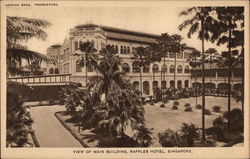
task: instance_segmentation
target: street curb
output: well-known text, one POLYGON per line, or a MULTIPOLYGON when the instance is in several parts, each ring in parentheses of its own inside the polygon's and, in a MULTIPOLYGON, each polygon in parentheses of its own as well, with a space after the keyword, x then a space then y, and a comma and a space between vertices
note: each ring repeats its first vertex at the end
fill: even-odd
POLYGON ((80 137, 67 126, 67 124, 65 124, 65 122, 57 115, 61 112, 57 112, 54 114, 58 121, 68 130, 71 134, 83 147, 88 147, 86 148, 90 147, 85 143, 84 143, 80 137))
POLYGON ((31 125, 28 125, 29 132, 30 131, 32 132, 30 133, 33 141, 35 145, 35 147, 40 147, 40 145, 35 134, 35 131, 33 130, 31 125))

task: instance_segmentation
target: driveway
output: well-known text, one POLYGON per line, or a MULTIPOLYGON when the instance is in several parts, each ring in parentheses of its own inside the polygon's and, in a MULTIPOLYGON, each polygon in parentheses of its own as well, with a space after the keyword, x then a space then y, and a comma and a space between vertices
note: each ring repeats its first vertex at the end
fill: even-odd
POLYGON ((31 107, 30 112, 34 122, 31 127, 35 130, 35 134, 41 147, 82 147, 82 146, 62 125, 57 119, 54 114, 56 112, 65 110, 64 106, 53 105, 55 106, 43 106, 31 107))

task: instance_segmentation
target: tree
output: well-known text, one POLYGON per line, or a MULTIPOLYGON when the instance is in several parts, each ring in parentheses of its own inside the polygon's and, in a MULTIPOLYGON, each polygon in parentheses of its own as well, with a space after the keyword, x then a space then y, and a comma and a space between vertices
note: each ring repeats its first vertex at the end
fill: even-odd
MULTIPOLYGON (((158 44, 152 44, 151 46, 150 44, 149 51, 149 55, 148 53, 150 63, 154 64, 153 65, 154 67, 155 62, 160 62, 161 60, 161 51, 160 53, 158 44)), ((155 80, 155 73, 159 71, 159 69, 158 71, 159 67, 157 70, 153 67, 152 71, 153 73, 153 84, 155 80)), ((154 95, 152 96, 155 96, 155 89, 156 89, 158 88, 153 88, 153 93, 154 95)))
MULTIPOLYGON (((120 138, 120 137, 124 139, 128 137, 125 132, 126 127, 129 125, 134 129, 139 131, 141 130, 145 131, 147 129, 141 129, 141 126, 145 127, 144 120, 144 110, 140 103, 139 97, 136 93, 131 83, 127 81, 123 78, 123 72, 120 71, 119 67, 121 63, 121 59, 116 55, 115 56, 114 51, 111 46, 108 45, 100 51, 99 60, 96 67, 100 74, 100 75, 93 79, 89 87, 91 87, 92 95, 101 99, 104 93, 105 96, 99 104, 93 104, 95 108, 96 112, 95 112, 98 119, 98 127, 105 131, 108 131, 111 136, 116 138, 120 138)), ((97 99, 92 101, 98 101, 97 99)), ((142 136, 142 134, 139 135, 142 136)))
POLYGON ((40 53, 33 51, 27 50, 27 47, 21 45, 21 42, 33 38, 37 38, 43 40, 45 40, 47 36, 46 32, 41 29, 50 26, 50 23, 46 21, 38 19, 27 18, 23 17, 15 17, 7 16, 7 59, 8 71, 14 66, 16 71, 19 72, 23 72, 15 65, 17 64, 21 65, 21 59, 26 59, 29 65, 33 60, 37 61, 38 60, 45 60, 49 61, 49 59, 44 55, 40 53))
POLYGON ((140 69, 140 85, 141 91, 140 89, 141 93, 140 93, 141 95, 141 104, 143 104, 142 97, 143 91, 142 87, 143 89, 142 78, 142 67, 149 66, 150 64, 149 48, 142 47, 138 47, 134 49, 136 50, 132 52, 133 56, 132 58, 133 62, 133 67, 139 67, 140 69))
POLYGON ((217 63, 218 62, 219 54, 215 48, 210 48, 206 50, 205 53, 206 58, 205 56, 205 62, 209 64, 210 68, 208 69, 210 70, 209 73, 210 78, 210 82, 211 84, 211 79, 212 75, 211 66, 213 63, 217 63))
POLYGON ((231 49, 238 46, 242 46, 243 44, 242 42, 238 42, 237 43, 236 38, 233 37, 237 34, 237 30, 241 31, 244 27, 244 7, 216 7, 215 10, 217 14, 217 18, 215 22, 210 29, 210 30, 213 34, 212 33, 211 41, 217 41, 217 45, 225 44, 226 42, 228 49, 228 51, 224 51, 222 55, 225 58, 224 62, 227 63, 228 71, 228 85, 229 83, 228 92, 228 113, 229 111, 228 118, 228 127, 230 127, 230 120, 231 100, 231 84, 232 66, 235 60, 234 55, 239 55, 239 51, 237 49, 233 50, 231 49))
POLYGON ((195 77, 195 81, 194 84, 195 82, 194 88, 195 86, 195 90, 196 104, 197 107, 197 72, 196 68, 201 65, 200 55, 201 55, 200 51, 199 51, 194 48, 190 49, 192 50, 190 54, 189 53, 189 58, 186 60, 190 63, 189 64, 192 68, 192 72, 195 77))
POLYGON ((80 56, 82 57, 78 58, 77 62, 79 66, 84 67, 84 65, 86 69, 85 70, 85 76, 86 82, 85 80, 86 86, 87 89, 88 77, 88 69, 91 69, 96 66, 98 58, 97 51, 94 47, 94 43, 92 42, 86 41, 88 42, 81 43, 79 47, 80 51, 84 53, 84 55, 82 55, 81 53, 77 53, 73 54, 76 56, 80 56))
POLYGON ((202 91, 202 139, 204 143, 205 141, 205 86, 204 67, 204 61, 205 57, 204 52, 204 39, 208 40, 209 38, 209 29, 214 22, 215 21, 210 15, 211 10, 212 12, 212 8, 210 7, 193 7, 184 11, 179 14, 181 16, 187 16, 191 15, 192 16, 191 18, 186 20, 181 24, 178 26, 179 30, 182 30, 188 26, 190 26, 190 27, 186 37, 191 38, 191 35, 197 32, 198 32, 198 38, 201 39, 202 45, 202 91))

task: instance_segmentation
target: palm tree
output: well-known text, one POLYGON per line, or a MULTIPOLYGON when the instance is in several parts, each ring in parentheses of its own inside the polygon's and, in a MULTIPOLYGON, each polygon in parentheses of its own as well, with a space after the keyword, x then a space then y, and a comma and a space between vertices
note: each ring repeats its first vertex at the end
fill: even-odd
MULTIPOLYGON (((160 62, 161 60, 161 51, 160 53, 158 44, 152 44, 149 48, 149 59, 150 63, 152 63, 154 67, 155 62, 160 62)), ((155 80, 155 75, 156 71, 157 71, 159 70, 155 70, 153 66, 152 73, 153 71, 153 83, 155 80)), ((153 89, 153 96, 155 96, 155 92, 153 89)))
MULTIPOLYGON (((14 73, 21 74, 23 71, 14 64, 18 64, 21 65, 21 60, 26 59, 30 63, 38 60, 39 64, 43 60, 49 60, 46 56, 37 52, 31 51, 27 49, 27 47, 20 44, 23 41, 28 40, 33 37, 44 40, 47 36, 46 32, 41 29, 50 25, 47 21, 36 19, 27 18, 21 17, 13 17, 7 16, 7 64, 8 68, 7 73, 14 73), (14 69, 14 72, 10 71, 14 69)), ((6 128, 7 126, 6 133, 7 141, 6 143, 8 147, 21 147, 28 146, 29 143, 28 138, 29 130, 26 128, 31 125, 32 121, 31 117, 28 111, 22 106, 23 102, 24 95, 19 92, 31 92, 31 88, 25 85, 14 82, 7 82, 7 122, 6 128), (26 91, 19 91, 24 90, 26 91)))
POLYGON ((141 104, 143 104, 142 97, 143 91, 142 87, 143 89, 142 78, 142 68, 146 66, 149 66, 150 62, 150 59, 149 48, 142 47, 138 47, 134 49, 136 50, 132 52, 133 56, 132 58, 133 62, 133 67, 139 67, 140 69, 140 86, 141 90, 139 91, 141 91, 140 96, 141 94, 141 104))
MULTIPOLYGON (((163 33, 159 38, 157 42, 158 42, 160 54, 161 58, 163 58, 163 66, 164 66, 162 70, 161 68, 161 74, 163 78, 161 78, 162 82, 161 80, 161 92, 166 92, 165 91, 165 90, 164 91, 162 85, 163 81, 165 81, 166 70, 165 65, 166 67, 166 57, 168 57, 168 56, 171 51, 172 46, 171 45, 172 43, 171 42, 172 38, 171 40, 171 35, 170 35, 167 33, 163 33)), ((163 99, 165 95, 165 94, 166 93, 163 93, 163 99)), ((165 89, 165 85, 164 88, 165 89)))
POLYGON ((190 26, 187 36, 189 38, 191 38, 191 35, 197 32, 199 32, 198 34, 198 38, 201 39, 202 45, 202 141, 205 142, 205 86, 204 67, 204 58, 205 60, 204 51, 204 39, 209 39, 209 29, 212 24, 214 21, 214 20, 210 15, 209 13, 213 10, 212 9, 211 7, 193 7, 184 11, 179 14, 181 16, 185 16, 192 15, 192 18, 186 20, 181 24, 178 26, 179 30, 182 30, 188 26, 190 26))
POLYGON ((209 69, 210 82, 211 84, 212 73, 211 75, 212 71, 211 70, 211 66, 213 63, 217 63, 218 61, 219 54, 215 48, 210 48, 205 51, 206 59, 205 57, 205 62, 208 63, 210 68, 209 69))
POLYGON ((233 56, 233 52, 239 52, 236 50, 232 50, 233 46, 233 45, 235 38, 233 38, 235 31, 239 28, 243 29, 244 27, 244 7, 216 7, 215 10, 217 14, 217 19, 210 29, 211 32, 213 33, 211 39, 213 41, 217 40, 217 45, 219 45, 227 43, 228 51, 224 51, 224 55, 223 55, 226 60, 224 61, 227 63, 228 69, 228 85, 229 83, 228 92, 228 127, 230 127, 230 122, 231 100, 231 81, 232 69, 232 65, 234 62, 233 56))
POLYGON ((46 56, 40 53, 33 51, 27 49, 27 47, 20 44, 22 41, 26 41, 32 38, 37 38, 43 40, 45 40, 47 36, 47 33, 42 29, 50 26, 50 23, 44 20, 36 19, 21 17, 15 17, 7 16, 7 47, 7 62, 9 70, 14 67, 17 72, 21 72, 23 71, 13 65, 17 63, 21 66, 21 59, 26 59, 28 62, 28 64, 32 63, 32 60, 49 60, 46 56))
MULTIPOLYGON (((190 48, 185 45, 187 44, 182 44, 181 41, 183 39, 180 35, 176 34, 175 34, 171 36, 171 39, 170 50, 173 54, 174 52, 174 67, 175 65, 174 74, 174 89, 176 89, 175 85, 176 83, 176 66, 177 58, 177 54, 182 52, 185 50, 183 49, 190 48)), ((174 94, 174 98, 176 98, 176 91, 174 94)))
POLYGON ((88 42, 83 42, 79 47, 80 51, 84 53, 84 55, 78 54, 80 53, 75 53, 74 56, 82 56, 77 60, 78 66, 79 64, 82 68, 85 64, 85 83, 86 83, 85 85, 87 89, 88 77, 88 69, 91 69, 95 67, 97 63, 97 57, 98 59, 97 51, 94 46, 94 43, 92 42, 86 41, 88 42))
POLYGON ((125 128, 131 123, 132 128, 135 128, 139 125, 144 125, 144 110, 142 106, 140 106, 140 101, 138 96, 133 88, 132 84, 131 84, 122 77, 124 73, 120 71, 121 60, 117 54, 116 56, 112 50, 111 46, 108 45, 100 51, 99 61, 96 66, 96 69, 99 71, 100 75, 93 79, 91 88, 93 97, 95 95, 100 96, 105 95, 105 97, 102 101, 101 105, 96 107, 96 114, 99 118, 98 126, 103 128, 108 129, 112 137, 117 137, 121 136, 122 137, 126 136, 125 132, 125 128))
POLYGON ((190 66, 191 66, 193 70, 193 75, 195 76, 195 80, 194 84, 195 82, 194 88, 195 86, 195 91, 196 105, 197 107, 197 72, 196 67, 200 66, 201 63, 199 59, 196 58, 200 57, 200 51, 199 51, 194 48, 192 48, 192 51, 190 55, 189 53, 189 58, 186 60, 188 61, 190 66))

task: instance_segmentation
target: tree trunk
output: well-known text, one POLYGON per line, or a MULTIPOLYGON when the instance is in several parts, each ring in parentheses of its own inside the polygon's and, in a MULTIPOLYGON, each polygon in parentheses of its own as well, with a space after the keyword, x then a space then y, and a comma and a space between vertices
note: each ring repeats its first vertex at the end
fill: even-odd
POLYGON ((141 100, 141 105, 143 105, 142 94, 143 94, 143 90, 142 77, 142 67, 140 65, 140 81, 141 93, 140 92, 141 100))
MULTIPOLYGON (((164 58, 164 64, 163 77, 164 84, 165 84, 163 88, 163 98, 165 98, 165 92, 166 90, 165 89, 166 85, 165 80, 166 82, 165 77, 165 68, 166 64, 165 66, 166 59, 165 61, 165 55, 164 58)), ((165 52, 164 51, 164 53, 165 53, 165 52)))
POLYGON ((231 119, 231 111, 230 113, 231 109, 231 101, 230 103, 231 99, 231 31, 229 28, 229 37, 228 41, 229 45, 228 46, 229 50, 228 54, 229 52, 228 67, 228 85, 229 83, 228 90, 228 128, 230 127, 231 119))
POLYGON ((175 87, 176 83, 176 53, 174 53, 175 57, 174 62, 174 99, 176 99, 176 85, 175 87))
POLYGON ((242 58, 242 80, 241 78, 242 82, 242 89, 241 87, 242 91, 242 96, 241 98, 242 102, 241 100, 242 108, 242 112, 244 115, 244 54, 243 56, 244 49, 244 45, 242 45, 242 56, 241 54, 242 58))
POLYGON ((195 93, 196 105, 197 107, 197 73, 196 70, 197 72, 196 67, 196 63, 197 57, 195 53, 195 93))
MULTIPOLYGON (((153 95, 153 99, 155 97, 154 84, 155 79, 155 75, 154 68, 152 68, 153 74, 153 80, 152 85, 153 95)), ((154 62, 153 65, 154 67, 154 62)))
POLYGON ((87 52, 85 52, 85 68, 86 66, 85 71, 85 75, 86 79, 85 83, 86 81, 85 87, 86 85, 86 90, 87 88, 88 77, 87 70, 88 72, 87 68, 88 70, 87 62, 88 58, 87 60, 87 52))
POLYGON ((201 38, 202 42, 202 142, 205 143, 205 84, 204 69, 204 63, 205 59, 204 50, 204 22, 202 18, 201 22, 201 26, 202 40, 201 38))

